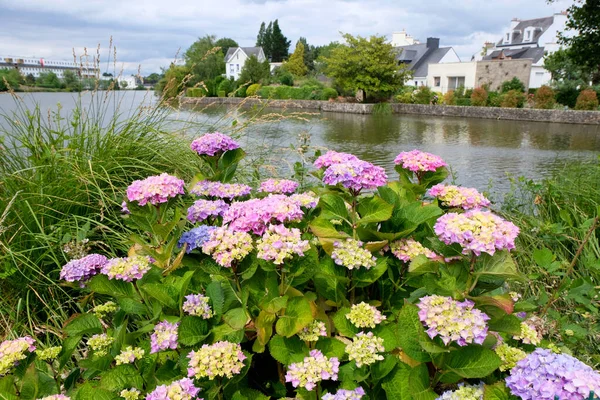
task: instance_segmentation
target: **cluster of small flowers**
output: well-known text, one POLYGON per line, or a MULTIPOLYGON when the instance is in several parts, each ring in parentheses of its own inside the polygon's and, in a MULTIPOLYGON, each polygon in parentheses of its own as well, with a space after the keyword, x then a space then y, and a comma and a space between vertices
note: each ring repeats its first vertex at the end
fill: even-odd
POLYGON ((321 400, 361 400, 365 393, 364 389, 362 387, 358 387, 357 389, 351 390, 340 389, 334 394, 328 393, 323 396, 321 400))
POLYGON ((143 180, 135 180, 127 189, 127 197, 130 202, 138 202, 139 206, 144 206, 149 203, 154 205, 167 202, 171 198, 184 193, 184 181, 173 176, 164 173, 157 176, 151 176, 143 180))
POLYGON ((309 356, 304 358, 303 362, 291 364, 288 368, 285 378, 287 382, 291 382, 294 388, 301 387, 309 391, 314 389, 318 382, 329 379, 337 381, 339 369, 339 359, 334 357, 328 359, 320 350, 311 350, 309 356))
POLYGON ((178 329, 179 323, 170 323, 167 321, 163 321, 155 325, 153 334, 151 336, 151 354, 156 353, 163 350, 169 349, 173 350, 177 348, 178 333, 178 329))
POLYGON ((483 400, 484 392, 484 384, 472 385, 461 383, 457 389, 453 391, 446 391, 439 397, 435 400, 483 400))
POLYGON ((377 354, 386 350, 383 345, 384 339, 373 335, 372 332, 365 333, 360 331, 353 339, 353 342, 348 344, 345 349, 345 351, 349 356, 350 361, 355 360, 356 364, 359 368, 363 365, 369 365, 384 359, 383 355, 377 354))
POLYGON ((251 232, 258 235, 262 235, 265 231, 268 225, 272 223, 281 223, 301 220, 304 214, 299 204, 288 197, 284 195, 273 195, 272 194, 262 199, 253 199, 246 201, 233 203, 223 216, 223 224, 229 224, 230 228, 236 231, 251 232))
POLYGON ((188 358, 190 359, 188 371, 188 377, 194 377, 197 379, 207 377, 211 380, 217 377, 226 377, 230 378, 240 373, 244 365, 244 361, 247 357, 243 353, 239 344, 225 341, 220 341, 211 345, 205 344, 198 350, 189 353, 188 358))
POLYGON ((466 210, 473 209, 478 209, 483 207, 487 207, 491 204, 489 200, 473 188, 468 188, 451 185, 437 184, 430 189, 430 195, 441 200, 442 204, 447 207, 458 207, 466 210))
POLYGON ((252 251, 253 247, 251 237, 248 233, 239 231, 234 231, 225 227, 220 227, 210 232, 209 240, 202 245, 202 250, 205 254, 212 255, 213 259, 220 265, 224 267, 231 267, 232 262, 236 260, 241 260, 252 251))
POLYGON ((102 357, 107 355, 107 351, 114 341, 114 338, 109 336, 105 333, 97 334, 92 336, 88 339, 87 344, 94 352, 95 356, 102 357))
POLYGON ((331 165, 344 163, 352 161, 360 160, 357 157, 351 154, 332 151, 328 151, 327 153, 321 156, 316 159, 313 165, 317 168, 326 168, 331 166, 331 165))
POLYGON ((185 295, 186 300, 183 304, 183 311, 193 316, 199 316, 205 319, 209 319, 213 316, 213 312, 209 304, 209 297, 204 296, 199 294, 191 294, 186 296, 185 295))
POLYGON ((229 207, 229 205, 222 200, 205 200, 201 199, 194 202, 193 205, 188 208, 187 213, 187 218, 190 222, 195 223, 203 221, 209 217, 223 216, 229 207))
POLYGON ((434 226, 434 230, 439 239, 448 244, 459 243, 463 248, 463 254, 467 254, 471 251, 478 256, 483 252, 493 255, 496 251, 505 249, 510 250, 515 248, 514 242, 519 232, 519 228, 509 221, 506 221, 490 212, 485 212, 478 210, 472 210, 463 214, 451 213, 446 214, 439 218, 434 226))
POLYGON ((443 159, 436 155, 418 150, 413 150, 409 152, 402 152, 395 158, 394 163, 397 165, 402 165, 402 168, 407 169, 413 172, 419 172, 436 171, 438 168, 447 166, 443 159))
POLYGON ((125 389, 121 391, 119 395, 126 400, 137 400, 141 397, 141 393, 138 389, 134 388, 129 388, 131 389, 125 389))
POLYGON ((136 279, 141 279, 145 273, 149 271, 151 267, 150 264, 150 258, 145 256, 140 256, 136 255, 136 256, 121 258, 114 258, 109 260, 102 268, 101 272, 109 277, 110 280, 115 279, 130 282, 136 279))
POLYGON ((304 193, 294 194, 290 196, 291 200, 297 203, 302 207, 310 209, 314 208, 317 206, 319 199, 314 193, 309 191, 304 193))
POLYGON ((70 400, 70 397, 62 394, 57 394, 59 395, 52 395, 48 396, 38 399, 39 400, 70 400))
POLYGON ((129 364, 134 363, 138 359, 144 358, 145 352, 142 348, 138 347, 133 348, 132 346, 128 346, 123 350, 122 350, 120 354, 115 357, 116 365, 129 364))
POLYGON ((565 354, 556 354, 549 350, 538 348, 533 352, 523 359, 510 371, 510 376, 506 378, 506 384, 512 394, 524 400, 554 399, 556 397, 562 400, 578 400, 588 398, 590 392, 600 393, 600 374, 587 365, 573 357, 565 354))
POLYGON ((359 328, 375 328, 375 326, 387 318, 376 308, 364 302, 358 304, 352 305, 351 310, 348 314, 345 315, 348 320, 354 325, 359 328))
POLYGON ((269 179, 262 182, 259 188, 259 192, 271 193, 276 194, 290 194, 295 192, 299 185, 299 183, 292 180, 282 179, 269 179))
POLYGON ((195 249, 200 247, 210 239, 210 233, 217 227, 202 225, 183 233, 178 243, 178 247, 180 248, 187 244, 186 253, 189 253, 195 249))
POLYGON ((387 176, 383 168, 362 160, 356 160, 348 161, 344 163, 334 164, 326 169, 323 178, 325 184, 334 186, 340 184, 344 187, 355 191, 359 191, 365 189, 374 189, 378 187, 383 186, 387 183, 387 176))
POLYGON ((184 378, 173 382, 168 385, 161 385, 156 387, 156 389, 147 396, 145 400, 189 400, 196 399, 200 389, 194 386, 193 381, 188 378, 184 378))
POLYGON ((401 239, 390 244, 390 249, 392 253, 396 257, 400 260, 404 262, 409 262, 419 255, 424 255, 430 259, 435 259, 438 257, 436 253, 429 249, 425 247, 419 242, 412 239, 401 239))
POLYGON ((485 322, 490 319, 486 314, 477 309, 474 309, 474 303, 468 299, 461 302, 455 301, 450 297, 446 297, 435 295, 423 297, 417 305, 420 309, 418 314, 420 319, 428 329, 427 333, 432 339, 439 335, 444 343, 448 345, 451 341, 455 341, 459 346, 465 346, 471 343, 482 344, 487 335, 488 328, 485 322))
POLYGON ((518 348, 512 347, 505 343, 501 343, 494 349, 496 353, 500 358, 502 363, 499 368, 501 372, 502 371, 510 370, 516 366, 517 362, 525 358, 527 355, 524 351, 518 348))
POLYGON ((526 321, 521 322, 521 331, 519 335, 512 336, 516 340, 521 340, 524 344, 528 344, 537 345, 542 341, 536 329, 526 321))
POLYGON ((204 180, 206 181, 201 181, 196 184, 191 191, 191 193, 200 196, 206 196, 211 197, 231 200, 238 197, 242 197, 250 194, 252 189, 250 186, 242 184, 226 184, 219 182, 214 182, 204 180))
POLYGON ((33 345, 35 340, 28 336, 17 338, 17 339, 5 341, 0 344, 0 376, 5 374, 21 360, 25 359, 27 357, 26 352, 33 352, 37 348, 33 345))
POLYGON ((62 346, 55 346, 53 347, 49 347, 44 349, 40 349, 36 350, 36 354, 38 359, 42 361, 46 361, 53 360, 59 355, 62 350, 62 346))
POLYGON ((292 258, 294 254, 303 256, 305 251, 310 249, 309 240, 301 240, 301 233, 299 229, 295 228, 289 229, 282 225, 270 225, 261 238, 257 240, 256 247, 258 251, 257 257, 272 262, 277 265, 281 265, 286 259, 292 258))
POLYGON ((118 309, 117 304, 111 301, 107 301, 106 303, 95 306, 92 310, 92 311, 97 317, 101 319, 108 315, 109 314, 114 312, 118 309))
POLYGON ((319 337, 323 337, 327 336, 327 330, 324 321, 314 320, 306 326, 298 334, 299 338, 304 341, 313 342, 318 341, 319 337))
POLYGON ((190 148, 198 154, 203 155, 214 156, 230 150, 234 150, 239 148, 239 144, 230 137, 224 134, 217 132, 213 133, 208 133, 192 141, 190 148))
POLYGON ((72 260, 63 266, 60 273, 60 278, 69 282, 84 282, 99 273, 108 260, 105 256, 97 254, 90 254, 82 258, 73 260, 72 260))
POLYGON ((363 248, 362 247, 363 243, 349 238, 343 241, 337 241, 333 243, 334 248, 331 256, 335 263, 346 267, 351 270, 353 269, 357 269, 364 266, 365 268, 370 269, 376 265, 376 259, 371 252, 363 248))

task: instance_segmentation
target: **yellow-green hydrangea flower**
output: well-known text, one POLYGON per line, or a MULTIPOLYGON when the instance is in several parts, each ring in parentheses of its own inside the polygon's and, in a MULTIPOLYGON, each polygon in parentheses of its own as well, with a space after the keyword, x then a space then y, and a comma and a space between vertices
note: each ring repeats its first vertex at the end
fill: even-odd
POLYGON ((506 371, 511 369, 515 367, 518 361, 523 359, 528 355, 524 351, 518 348, 512 347, 506 344, 507 343, 502 343, 496 347, 495 352, 500 358, 502 363, 499 368, 502 371, 506 371))
POLYGON ((38 349, 36 352, 37 357, 42 361, 47 361, 55 359, 60 353, 62 350, 62 346, 53 346, 55 347, 50 347, 43 349, 38 349))

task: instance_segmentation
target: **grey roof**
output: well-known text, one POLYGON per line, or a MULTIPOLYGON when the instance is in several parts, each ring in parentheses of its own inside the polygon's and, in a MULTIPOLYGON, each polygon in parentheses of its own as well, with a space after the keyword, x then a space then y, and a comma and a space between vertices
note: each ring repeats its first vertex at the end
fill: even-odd
POLYGON ((496 59, 501 56, 501 54, 512 59, 533 59, 533 63, 538 62, 544 55, 544 47, 526 47, 519 49, 506 49, 496 50, 491 53, 483 58, 483 60, 492 60, 496 59))
MULTIPOLYGON (((253 55, 257 57, 258 58, 259 57, 262 50, 262 47, 241 47, 242 51, 247 54, 248 58, 249 57, 253 55)), ((235 52, 239 47, 232 47, 230 48, 229 48, 227 53, 225 56, 225 62, 228 62, 229 59, 235 52)))
POLYGON ((423 77, 427 76, 428 70, 428 64, 433 63, 438 63, 451 49, 451 47, 445 47, 434 49, 428 52, 428 50, 426 43, 417 44, 397 47, 397 48, 402 50, 396 58, 398 61, 408 65, 410 70, 414 71, 414 77, 423 77))
POLYGON ((505 46, 511 46, 516 44, 527 43, 533 43, 537 42, 540 36, 552 25, 555 17, 551 16, 547 17, 520 21, 515 27, 511 33, 512 39, 510 44, 503 44, 503 38, 497 44, 498 47, 505 46), (537 28, 534 33, 533 37, 529 41, 525 41, 523 35, 524 30, 530 27, 537 28), (521 31, 518 33, 514 31, 521 31))

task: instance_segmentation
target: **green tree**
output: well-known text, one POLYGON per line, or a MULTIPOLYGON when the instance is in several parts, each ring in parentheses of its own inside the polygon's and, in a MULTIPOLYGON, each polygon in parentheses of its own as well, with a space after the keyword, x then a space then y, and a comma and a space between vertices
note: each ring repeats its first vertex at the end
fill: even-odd
POLYGON ((252 84, 259 83, 270 76, 270 66, 268 61, 260 62, 256 56, 252 54, 246 61, 241 71, 240 76, 238 82, 242 85, 248 83, 252 84))
POLYGON ((25 84, 29 85, 30 86, 34 86, 36 80, 33 74, 29 73, 25 78, 25 84))
POLYGON ((289 53, 289 49, 291 42, 283 34, 279 26, 278 20, 274 20, 272 27, 272 33, 270 38, 271 44, 270 50, 271 54, 271 62, 281 62, 288 58, 289 53))
POLYGON ((43 72, 45 73, 40 73, 40 75, 38 79, 37 80, 37 86, 45 88, 61 88, 61 84, 60 80, 57 75, 53 72, 43 72))
POLYGON ((234 40, 230 38, 219 38, 215 43, 216 46, 221 48, 221 50, 224 55, 227 54, 228 49, 233 47, 234 48, 239 47, 239 44, 234 40))
POLYGON ((265 22, 263 21, 260 26, 259 31, 257 36, 256 45, 258 47, 263 47, 263 51, 264 49, 265 43, 265 39, 266 29, 265 22))
POLYGON ((308 70, 304 62, 305 48, 302 42, 299 41, 296 46, 294 53, 292 54, 287 62, 285 62, 284 67, 287 71, 297 76, 305 76, 308 70))
POLYGON ((263 41, 263 50, 267 59, 272 61, 272 52, 273 42, 272 38, 273 34, 273 26, 272 22, 270 22, 265 30, 263 41))
POLYGON ((10 89, 14 90, 19 89, 19 85, 23 82, 23 78, 17 69, 0 69, 0 91, 6 91, 10 89))
POLYGON ((143 82, 148 84, 152 84, 153 85, 158 83, 160 79, 165 75, 163 74, 153 73, 143 78, 143 82))
POLYGON ((326 68, 325 60, 330 57, 332 50, 342 45, 338 41, 333 41, 326 45, 320 46, 315 47, 314 52, 314 58, 315 62, 314 65, 314 69, 317 74, 321 74, 325 72, 326 68))
POLYGON ((70 70, 67 70, 63 72, 63 83, 66 88, 72 91, 80 91, 81 89, 81 84, 78 76, 74 72, 70 70))
POLYGON ((162 94, 163 98, 168 99, 174 98, 184 92, 186 86, 186 82, 189 78, 190 70, 187 66, 177 66, 172 63, 168 70, 165 71, 164 76, 158 83, 156 86, 156 91, 162 94))
POLYGON ((524 92, 525 90, 525 86, 523 82, 519 79, 517 77, 513 77, 511 80, 505 81, 502 83, 501 88, 501 93, 506 93, 512 90, 515 90, 520 92, 524 92))
POLYGON ((313 71, 315 68, 314 64, 315 58, 315 46, 311 45, 309 45, 306 38, 304 37, 300 37, 298 41, 298 43, 302 43, 304 47, 304 63, 306 66, 309 72, 313 71))
POLYGON ((331 51, 330 56, 323 59, 326 65, 326 74, 335 80, 336 84, 346 90, 363 90, 368 97, 375 99, 384 99, 389 97, 401 87, 411 74, 405 66, 398 65, 396 58, 397 53, 391 44, 387 43, 385 36, 373 36, 369 38, 357 37, 345 33, 346 44, 338 46, 331 51))
POLYGON ((564 49, 560 49, 544 58, 544 68, 550 72, 554 81, 556 82, 563 81, 580 81, 581 84, 587 84, 591 79, 590 73, 586 68, 576 64, 570 56, 568 51, 564 49))
POLYGON ((190 70, 192 77, 191 81, 192 85, 199 82, 211 80, 225 73, 225 67, 224 54, 217 46, 217 41, 215 35, 207 35, 204 37, 200 38, 189 47, 184 54, 184 58, 186 63, 186 67, 190 70))

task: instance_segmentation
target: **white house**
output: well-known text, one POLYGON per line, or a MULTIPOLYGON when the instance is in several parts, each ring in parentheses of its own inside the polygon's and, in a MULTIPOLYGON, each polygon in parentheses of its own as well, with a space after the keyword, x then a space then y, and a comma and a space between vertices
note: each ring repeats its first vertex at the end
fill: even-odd
POLYGON ((543 68, 545 56, 559 50, 558 37, 560 32, 564 31, 567 19, 566 11, 547 17, 525 20, 514 18, 502 37, 482 60, 509 60, 529 58, 533 60, 529 82, 529 88, 537 88, 551 81, 551 73, 543 68))
POLYGON ((420 42, 416 39, 415 39, 410 35, 403 29, 401 32, 393 32, 391 42, 392 46, 397 47, 406 46, 416 44, 420 44, 420 42))
POLYGON ((429 87, 434 91, 444 93, 450 90, 455 90, 461 86, 468 88, 474 88, 476 83, 476 74, 477 66, 476 62, 450 62, 452 63, 434 64, 430 64, 426 84, 429 87))
MULTIPOLYGON (((461 61, 459 57, 452 47, 439 47, 440 38, 428 38, 426 43, 415 42, 414 44, 395 47, 399 52, 397 59, 400 64, 406 64, 414 73, 413 78, 406 84, 417 86, 422 86, 427 85, 427 81, 429 73, 429 67, 436 64, 457 63, 461 61)), ((396 40, 400 41, 403 37, 397 37, 396 40)))
POLYGON ((227 78, 237 80, 244 65, 247 59, 253 55, 257 57, 259 62, 264 62, 266 58, 262 47, 237 47, 235 48, 229 48, 225 57, 226 67, 226 74, 227 78))

